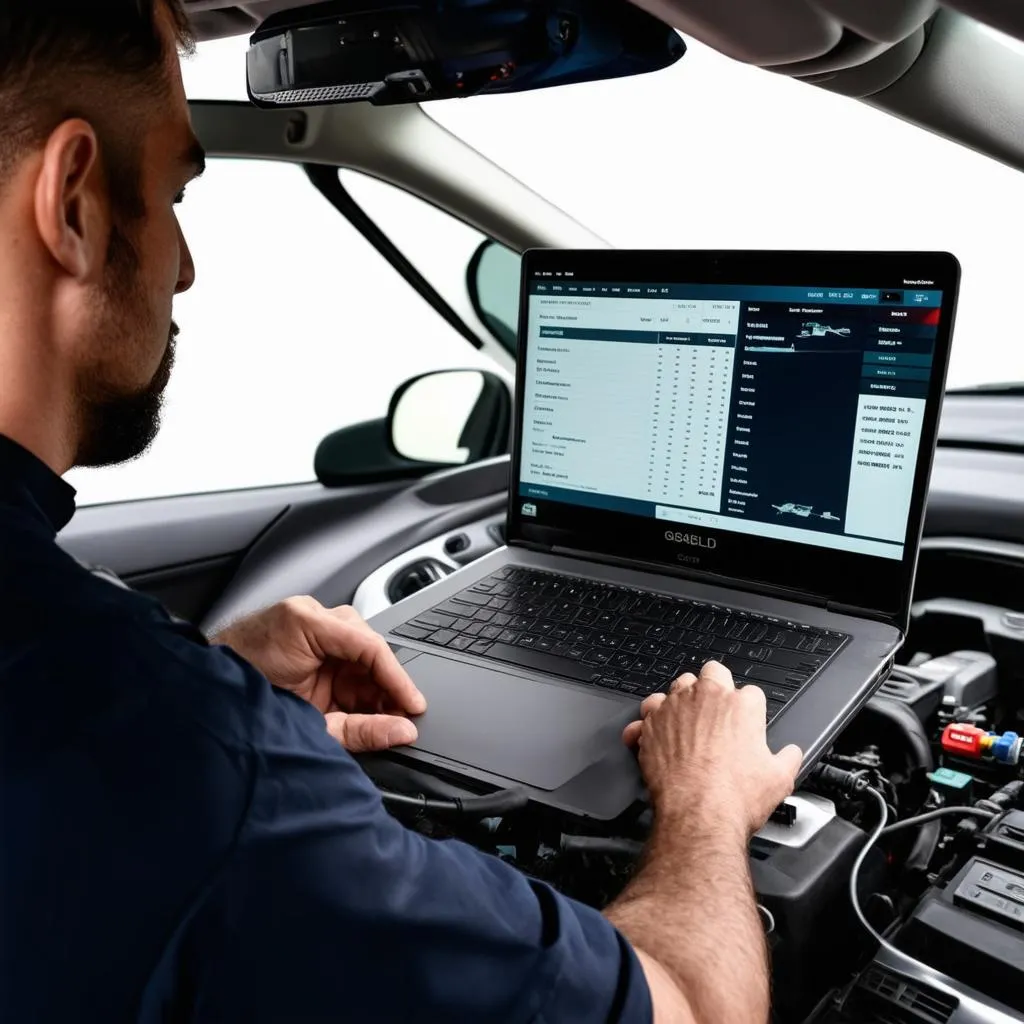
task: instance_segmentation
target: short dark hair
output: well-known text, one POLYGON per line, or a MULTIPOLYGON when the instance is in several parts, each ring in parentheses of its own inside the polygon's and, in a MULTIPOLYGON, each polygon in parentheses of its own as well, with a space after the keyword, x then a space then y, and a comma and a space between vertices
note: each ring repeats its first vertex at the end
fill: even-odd
POLYGON ((168 87, 164 70, 167 55, 157 18, 162 7, 169 13, 179 48, 192 49, 193 42, 182 0, 0 0, 0 189, 4 186, 17 160, 32 146, 40 145, 61 122, 76 115, 92 122, 116 177, 118 166, 134 180, 111 183, 114 198, 124 195, 123 188, 138 184, 137 174, 132 175, 112 137, 127 126, 116 121, 131 121, 122 97, 158 96, 168 87), (93 98, 106 96, 115 108, 104 116, 93 98))

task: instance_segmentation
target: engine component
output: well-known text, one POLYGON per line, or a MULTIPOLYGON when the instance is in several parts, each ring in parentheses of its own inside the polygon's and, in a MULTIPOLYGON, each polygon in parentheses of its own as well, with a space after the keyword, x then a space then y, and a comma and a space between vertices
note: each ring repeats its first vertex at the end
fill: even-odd
POLYGON ((952 707, 974 708, 994 699, 997 693, 996 660, 989 653, 967 650, 961 650, 908 665, 896 666, 879 691, 879 695, 899 701, 911 707, 923 722, 937 711, 945 698, 952 707))
MULTIPOLYGON (((863 943, 846 896, 846 880, 865 838, 863 830, 836 815, 833 806, 830 815, 801 846, 782 845, 764 838, 766 827, 751 842, 751 873, 759 904, 770 914, 774 926, 769 936, 773 962, 775 1013, 779 1020, 802 1020, 811 1008, 805 1001, 816 998, 823 985, 840 984, 848 975, 848 965, 863 943)), ((800 828, 801 819, 812 819, 809 801, 831 806, 831 801, 798 793, 798 814, 793 829, 800 828)), ((880 873, 884 866, 880 853, 872 865, 880 873)), ((783 825, 773 825, 771 835, 785 829, 783 825)))
POLYGON ((990 732, 968 723, 949 723, 942 732, 941 743, 944 752, 957 756, 977 759, 990 758, 1004 764, 1014 765, 1018 763, 1024 739, 1015 732, 1011 731, 1001 734, 990 732))
POLYGON ((978 838, 978 851, 982 856, 1018 871, 1024 872, 1024 812, 1014 809, 997 821, 978 838))
POLYGON ((968 986, 990 995, 1016 1010, 1024 1010, 1024 875, 993 860, 972 857, 943 890, 928 893, 896 940, 897 948, 968 986))
POLYGON ((926 776, 938 792, 944 795, 948 802, 958 805, 970 804, 971 800, 973 779, 971 775, 945 767, 940 767, 926 776))

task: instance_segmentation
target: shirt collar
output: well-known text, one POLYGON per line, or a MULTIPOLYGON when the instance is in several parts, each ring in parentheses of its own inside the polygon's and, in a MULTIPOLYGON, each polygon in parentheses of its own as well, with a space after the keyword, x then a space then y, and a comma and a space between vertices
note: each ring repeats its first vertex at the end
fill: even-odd
POLYGON ((49 525, 55 534, 68 524, 75 511, 75 489, 54 472, 41 460, 22 446, 0 434, 0 501, 21 507, 49 525))

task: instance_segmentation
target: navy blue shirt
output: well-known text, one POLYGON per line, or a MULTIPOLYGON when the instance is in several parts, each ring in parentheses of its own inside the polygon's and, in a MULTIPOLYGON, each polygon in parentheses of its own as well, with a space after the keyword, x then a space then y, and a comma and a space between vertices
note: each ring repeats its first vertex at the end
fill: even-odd
POLYGON ((18 1022, 126 1021, 277 1022, 529 1022, 555 1024, 651 1020, 649 991, 632 948, 601 915, 459 842, 428 840, 395 822, 358 764, 330 737, 317 710, 271 685, 245 661, 167 614, 159 603, 89 573, 56 545, 55 535, 74 513, 74 490, 26 450, 0 436, 0 1021, 18 1022))

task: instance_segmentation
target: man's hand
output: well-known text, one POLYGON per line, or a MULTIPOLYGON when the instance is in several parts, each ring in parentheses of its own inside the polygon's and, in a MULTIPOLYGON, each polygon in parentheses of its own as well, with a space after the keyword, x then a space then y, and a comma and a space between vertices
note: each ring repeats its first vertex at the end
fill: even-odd
POLYGON ((655 693, 641 704, 642 719, 627 726, 623 738, 630 745, 639 744, 639 761, 656 812, 698 828, 736 828, 745 842, 791 792, 802 760, 801 750, 793 745, 773 755, 766 743, 766 702, 763 692, 753 684, 737 691, 730 671, 714 660, 704 666, 699 677, 687 673, 674 682, 668 695, 655 693))
POLYGON ((398 661, 388 644, 349 606, 327 609, 311 597, 294 597, 229 626, 210 641, 228 646, 258 669, 274 685, 305 699, 325 715, 329 732, 351 752, 373 751, 415 742, 418 734, 415 725, 405 716, 423 714, 427 702, 398 661))
POLYGON ((755 685, 736 690, 731 674, 721 664, 709 662, 698 677, 688 674, 675 681, 670 693, 651 696, 641 705, 642 720, 628 725, 623 736, 628 744, 639 744, 639 760, 651 797, 655 818, 644 861, 624 893, 604 913, 632 942, 646 974, 657 1020, 707 1024, 722 1022, 764 1022, 769 1014, 769 979, 763 931, 756 909, 748 858, 748 839, 792 789, 802 753, 792 746, 773 756, 766 743, 765 696, 755 685))

